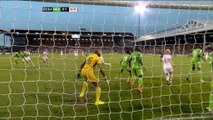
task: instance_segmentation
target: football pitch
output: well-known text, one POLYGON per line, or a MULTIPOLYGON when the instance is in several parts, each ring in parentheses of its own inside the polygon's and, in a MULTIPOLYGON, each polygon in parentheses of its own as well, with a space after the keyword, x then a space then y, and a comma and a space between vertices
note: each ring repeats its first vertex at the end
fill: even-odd
POLYGON ((131 86, 126 82, 128 79, 128 72, 124 71, 122 75, 119 74, 120 68, 119 64, 123 54, 117 54, 113 53, 104 55, 105 62, 111 63, 113 66, 104 66, 105 72, 109 80, 109 85, 104 81, 102 76, 96 71, 97 75, 100 79, 100 83, 102 90, 101 99, 107 103, 99 106, 95 106, 95 89, 90 83, 85 99, 80 99, 79 96, 83 81, 82 79, 77 80, 75 74, 85 57, 80 54, 77 58, 72 54, 66 54, 62 55, 49 53, 49 64, 41 63, 41 55, 31 55, 31 58, 35 65, 35 67, 26 67, 26 65, 20 61, 18 65, 15 65, 13 55, 0 55, 0 119, 7 119, 16 120, 21 119, 26 120, 30 120, 34 119, 39 120, 59 120, 63 119, 72 120, 70 119, 81 120, 85 119, 90 120, 100 119, 103 120, 113 119, 112 120, 119 119, 128 120, 155 119, 190 118, 202 118, 211 119, 212 114, 205 109, 208 105, 211 81, 212 79, 211 65, 207 62, 203 62, 202 64, 204 83, 199 82, 199 77, 196 70, 191 76, 191 80, 187 82, 186 77, 190 69, 190 56, 182 55, 173 56, 174 68, 174 79, 172 85, 168 86, 166 82, 162 67, 162 64, 158 55, 143 55, 143 60, 146 70, 144 71, 143 92, 139 94, 136 90, 131 90, 131 86))

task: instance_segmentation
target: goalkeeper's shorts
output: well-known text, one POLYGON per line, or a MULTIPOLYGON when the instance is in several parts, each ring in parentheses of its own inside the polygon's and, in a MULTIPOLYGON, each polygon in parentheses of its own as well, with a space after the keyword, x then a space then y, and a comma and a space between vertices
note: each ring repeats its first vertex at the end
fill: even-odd
POLYGON ((81 74, 81 76, 87 80, 87 81, 92 82, 98 82, 98 80, 95 75, 93 70, 88 70, 82 69, 81 74))

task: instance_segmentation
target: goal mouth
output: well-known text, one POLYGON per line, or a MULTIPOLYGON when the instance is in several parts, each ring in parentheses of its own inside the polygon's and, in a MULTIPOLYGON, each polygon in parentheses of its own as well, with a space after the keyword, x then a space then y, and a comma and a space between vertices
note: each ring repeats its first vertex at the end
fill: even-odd
POLYGON ((213 37, 213 1, 159 1, 155 0, 143 1, 117 1, 107 0, 103 1, 93 0, 32 0, 30 1, 22 0, 20 1, 0 1, 0 101, 0 119, 107 119, 122 119, 126 120, 143 119, 212 119, 213 97, 212 93, 213 85, 212 81, 213 75, 213 45, 212 41, 213 37))

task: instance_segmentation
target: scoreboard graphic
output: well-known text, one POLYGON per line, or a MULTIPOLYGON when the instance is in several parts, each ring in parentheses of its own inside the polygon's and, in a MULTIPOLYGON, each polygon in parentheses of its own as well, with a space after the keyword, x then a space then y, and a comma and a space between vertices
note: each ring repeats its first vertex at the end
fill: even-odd
POLYGON ((78 11, 77 7, 43 7, 42 10, 42 12, 77 12, 78 11))

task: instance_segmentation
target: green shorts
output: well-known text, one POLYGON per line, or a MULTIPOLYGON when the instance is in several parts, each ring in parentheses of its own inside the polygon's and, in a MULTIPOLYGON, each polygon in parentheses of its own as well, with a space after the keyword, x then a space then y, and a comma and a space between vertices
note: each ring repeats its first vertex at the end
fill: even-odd
POLYGON ((124 70, 128 70, 128 66, 125 65, 124 67, 124 65, 120 67, 124 70))
POLYGON ((142 69, 133 69, 133 74, 138 77, 143 76, 143 72, 142 69))
POLYGON ((192 62, 192 70, 199 69, 201 69, 201 62, 192 62))

